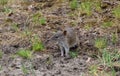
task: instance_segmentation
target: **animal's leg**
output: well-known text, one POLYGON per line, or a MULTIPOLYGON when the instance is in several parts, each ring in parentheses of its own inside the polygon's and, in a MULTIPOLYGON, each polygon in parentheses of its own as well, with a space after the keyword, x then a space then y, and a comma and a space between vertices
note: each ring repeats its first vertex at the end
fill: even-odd
POLYGON ((64 56, 64 50, 62 46, 60 46, 61 56, 64 56))
POLYGON ((69 47, 65 47, 65 56, 68 57, 69 57, 69 47))

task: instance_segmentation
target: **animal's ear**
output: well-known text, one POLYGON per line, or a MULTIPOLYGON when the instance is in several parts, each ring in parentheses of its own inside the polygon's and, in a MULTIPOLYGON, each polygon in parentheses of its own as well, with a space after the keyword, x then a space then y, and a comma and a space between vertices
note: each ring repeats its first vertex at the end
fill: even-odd
POLYGON ((67 31, 65 29, 63 32, 64 37, 65 36, 67 35, 67 31))

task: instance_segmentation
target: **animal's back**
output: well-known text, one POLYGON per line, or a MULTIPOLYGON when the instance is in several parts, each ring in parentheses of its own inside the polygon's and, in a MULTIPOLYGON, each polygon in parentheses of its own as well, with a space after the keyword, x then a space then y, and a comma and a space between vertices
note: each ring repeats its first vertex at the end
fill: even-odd
POLYGON ((77 35, 74 29, 72 28, 66 28, 67 32, 67 37, 66 35, 68 43, 70 47, 72 47, 76 45, 77 43, 77 35))

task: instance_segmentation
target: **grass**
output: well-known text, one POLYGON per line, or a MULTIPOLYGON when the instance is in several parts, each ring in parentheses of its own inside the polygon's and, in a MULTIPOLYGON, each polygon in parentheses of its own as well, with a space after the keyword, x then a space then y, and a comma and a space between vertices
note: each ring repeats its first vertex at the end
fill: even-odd
POLYGON ((52 62, 52 58, 53 57, 49 56, 46 61, 46 62, 48 65, 52 64, 53 60, 52 62))
POLYGON ((25 29, 25 31, 23 33, 24 36, 30 37, 32 34, 32 33, 29 29, 25 29))
POLYGON ((30 59, 32 56, 32 51, 28 50, 27 50, 22 49, 18 51, 17 54, 18 55, 24 58, 30 59))
POLYGON ((97 65, 93 65, 89 67, 89 72, 94 75, 97 76, 98 76, 97 71, 98 73, 98 66, 97 65))
POLYGON ((38 13, 33 14, 32 19, 34 23, 38 23, 38 24, 42 25, 46 24, 46 20, 39 11, 38 13))
POLYGON ((42 13, 40 12, 36 12, 38 13, 33 14, 32 18, 33 16, 33 19, 35 19, 42 16, 42 13))
MULTIPOLYGON (((111 75, 110 76, 115 76, 115 70, 114 70, 114 67, 113 64, 114 64, 114 61, 115 59, 119 59, 120 58, 120 54, 116 52, 113 53, 109 52, 109 50, 107 50, 106 48, 105 49, 104 48, 102 53, 102 57, 99 57, 100 60, 101 61, 101 63, 104 67, 109 68, 112 70, 110 72, 111 75)), ((107 71, 104 68, 103 71, 107 71)), ((116 51, 115 49, 114 51, 116 51)), ((108 76, 109 76, 109 75, 108 76)))
POLYGON ((91 25, 89 24, 88 24, 83 27, 87 30, 90 30, 91 29, 91 25))
POLYGON ((95 47, 99 49, 103 49, 104 48, 107 46, 107 42, 105 38, 97 38, 95 41, 95 47))
POLYGON ((71 51, 69 52, 71 57, 74 58, 78 56, 78 52, 73 52, 71 51))
POLYGON ((86 1, 84 3, 83 1, 80 5, 80 8, 81 12, 86 13, 89 17, 92 13, 92 2, 86 1))
POLYGON ((111 67, 112 65, 112 57, 110 53, 109 54, 108 50, 104 49, 102 55, 102 61, 103 65, 108 65, 106 66, 111 67))
POLYGON ((0 49, 0 58, 2 58, 3 54, 3 53, 0 49))
POLYGON ((120 6, 116 6, 118 7, 114 8, 112 12, 113 14, 116 18, 120 18, 120 6))
POLYGON ((113 67, 111 72, 112 74, 110 75, 115 76, 116 74, 116 72, 113 67))
POLYGON ((0 72, 2 70, 2 66, 0 64, 0 72))
POLYGON ((34 51, 40 51, 44 49, 44 47, 42 43, 37 41, 38 42, 34 42, 32 47, 34 51))
POLYGON ((39 21, 39 17, 41 17, 43 15, 39 12, 38 12, 32 15, 32 17, 33 22, 35 22, 35 23, 39 21))
POLYGON ((24 66, 26 65, 22 64, 21 69, 25 75, 28 74, 28 69, 24 66))
POLYGON ((113 22, 109 21, 105 22, 104 21, 102 25, 104 28, 111 27, 113 24, 113 22))
POLYGON ((36 76, 34 70, 33 66, 31 62, 31 58, 30 60, 27 60, 28 66, 26 68, 26 65, 23 61, 21 68, 22 72, 23 70, 24 75, 28 75, 26 74, 31 73, 31 76, 36 76))
POLYGON ((101 65, 105 66, 103 68, 103 69, 99 70, 99 68, 98 70, 99 65, 93 65, 89 67, 89 72, 94 76, 115 76, 115 72, 113 64, 115 59, 119 59, 120 58, 120 54, 117 54, 119 53, 115 50, 111 53, 110 51, 109 53, 109 49, 108 51, 105 47, 103 50, 102 48, 102 56, 97 57, 100 59, 100 65, 101 65), (112 69, 108 72, 106 72, 107 70, 108 69, 104 69, 104 68, 108 68, 112 69))
POLYGON ((43 17, 42 16, 39 20, 41 25, 47 24, 46 23, 46 19, 43 17))
POLYGON ((8 0, 0 0, 0 5, 4 6, 5 5, 7 4, 8 0))
POLYGON ((112 54, 112 60, 115 61, 113 60, 118 60, 120 58, 120 54, 118 50, 117 49, 113 50, 114 52, 112 54))
POLYGON ((100 61, 101 61, 102 65, 109 67, 113 68, 111 67, 113 67, 114 60, 116 60, 120 58, 120 54, 117 52, 116 51, 118 50, 113 50, 115 51, 111 53, 111 51, 110 53, 108 49, 107 51, 106 47, 104 50, 103 48, 102 57, 99 57, 100 61))
POLYGON ((118 40, 118 35, 117 30, 114 34, 113 32, 112 35, 110 36, 112 36, 111 40, 114 45, 118 40))
POLYGON ((35 36, 32 41, 32 50, 35 51, 40 51, 44 49, 44 45, 43 44, 38 38, 38 36, 35 36))
POLYGON ((14 59, 18 56, 16 54, 12 54, 11 53, 10 58, 14 59))
POLYGON ((72 0, 70 3, 70 7, 72 10, 76 10, 74 9, 78 8, 78 1, 76 0, 72 0))
POLYGON ((76 26, 77 24, 77 22, 75 21, 71 21, 71 23, 69 23, 73 26, 76 26))
POLYGON ((18 24, 16 23, 12 23, 12 28, 16 31, 18 31, 19 27, 18 29, 18 24))
POLYGON ((101 2, 102 1, 98 0, 93 2, 95 4, 93 4, 96 11, 99 11, 97 12, 101 11, 101 6, 100 8, 101 4, 101 2))
POLYGON ((7 14, 13 11, 8 7, 4 7, 3 10, 3 12, 7 13, 7 14))

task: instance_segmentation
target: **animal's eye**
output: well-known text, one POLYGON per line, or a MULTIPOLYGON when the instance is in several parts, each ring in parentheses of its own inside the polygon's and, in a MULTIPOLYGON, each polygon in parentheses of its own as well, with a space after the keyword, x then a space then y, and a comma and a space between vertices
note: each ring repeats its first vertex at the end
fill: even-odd
POLYGON ((58 36, 54 37, 57 38, 58 38, 58 36))

